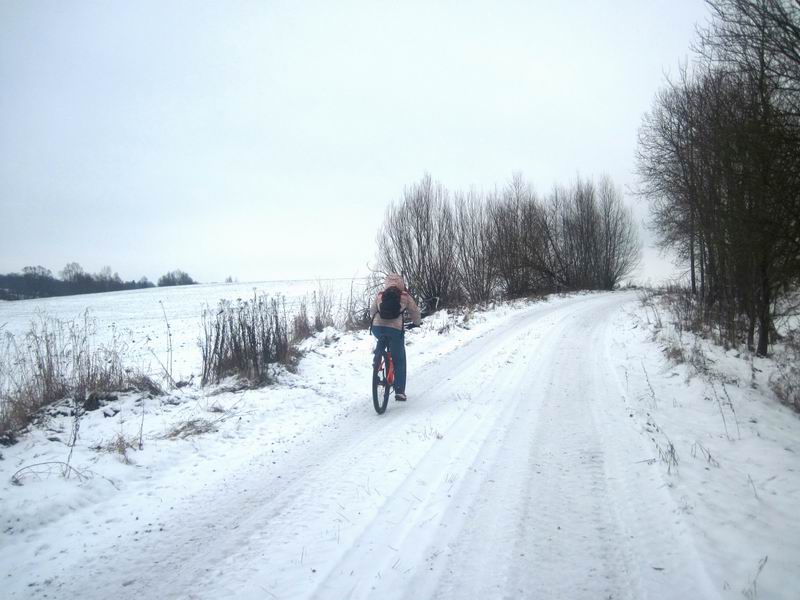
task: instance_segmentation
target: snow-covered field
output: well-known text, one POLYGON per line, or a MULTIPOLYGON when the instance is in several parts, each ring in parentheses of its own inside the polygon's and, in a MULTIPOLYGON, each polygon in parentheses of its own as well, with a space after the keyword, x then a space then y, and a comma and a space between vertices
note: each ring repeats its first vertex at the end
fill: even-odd
MULTIPOLYGON (((409 402, 392 403, 384 416, 375 415, 369 392, 371 340, 366 332, 344 334, 330 329, 305 342, 298 373, 283 373, 272 388, 236 392, 188 387, 166 399, 128 395, 84 417, 70 462, 82 475, 64 479, 44 465, 11 477, 28 465, 67 460, 73 419, 59 415, 3 451, 0 467, 0 577, 4 598, 719 598, 797 598, 800 587, 800 473, 800 419, 774 400, 767 384, 771 364, 711 347, 687 336, 684 343, 704 354, 710 373, 702 378, 688 364, 670 364, 662 351, 670 332, 658 329, 633 292, 553 297, 544 302, 507 304, 465 318, 439 313, 408 334, 409 402)), ((158 303, 151 313, 153 329, 162 317, 158 303)))
POLYGON ((131 364, 151 375, 160 373, 168 360, 168 325, 172 336, 173 376, 177 381, 200 373, 201 356, 198 341, 201 335, 201 316, 204 309, 216 307, 221 300, 252 299, 254 294, 282 298, 290 314, 304 297, 310 302, 313 294, 322 292, 332 297, 337 304, 346 301, 351 289, 358 295, 362 292, 366 279, 346 279, 306 280, 219 284, 201 284, 189 286, 156 288, 97 294, 7 302, 0 301, 0 333, 8 332, 20 337, 29 330, 31 322, 37 320, 43 315, 64 321, 82 321, 86 314, 96 326, 97 343, 108 343, 114 333, 127 345, 126 354, 131 364))

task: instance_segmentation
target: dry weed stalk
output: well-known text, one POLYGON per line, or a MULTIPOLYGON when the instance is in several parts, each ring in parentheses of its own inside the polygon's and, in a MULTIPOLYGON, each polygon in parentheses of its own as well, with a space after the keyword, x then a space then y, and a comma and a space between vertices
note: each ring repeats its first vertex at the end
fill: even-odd
POLYGON ((65 398, 72 398, 80 404, 92 393, 105 393, 128 389, 141 389, 158 390, 157 386, 143 374, 125 366, 124 362, 129 348, 113 325, 110 343, 103 345, 96 342, 97 326, 86 310, 82 319, 75 321, 63 321, 40 314, 25 335, 19 337, 6 333, 0 352, 0 434, 8 434, 21 429, 31 421, 39 410, 65 398))
POLYGON ((276 363, 290 365, 292 358, 285 305, 282 299, 254 295, 253 300, 221 301, 216 310, 206 309, 203 313, 203 336, 201 340, 202 362, 202 384, 217 383, 227 376, 237 376, 258 385, 269 382, 268 365, 276 363))

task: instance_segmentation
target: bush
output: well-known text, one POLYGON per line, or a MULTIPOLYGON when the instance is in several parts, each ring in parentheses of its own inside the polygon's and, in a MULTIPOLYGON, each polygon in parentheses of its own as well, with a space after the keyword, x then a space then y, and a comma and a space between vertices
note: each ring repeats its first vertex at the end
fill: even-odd
POLYGON ((351 283, 351 287, 345 304, 343 308, 344 313, 342 321, 342 328, 348 331, 354 331, 366 329, 371 326, 371 320, 370 309, 373 296, 376 294, 380 284, 376 276, 373 274, 364 288, 360 293, 356 293, 354 289, 354 283, 351 283))
POLYGON ((222 300, 216 309, 207 309, 202 313, 203 335, 201 340, 202 362, 202 384, 217 383, 227 376, 238 376, 254 384, 269 383, 268 365, 276 363, 290 365, 291 357, 285 304, 277 299, 261 295, 247 301, 238 300, 234 302, 222 300))
POLYGON ((712 341, 728 349, 732 347, 746 347, 751 350, 755 350, 753 339, 754 329, 748 326, 756 324, 743 312, 730 311, 723 323, 718 311, 697 293, 693 293, 688 286, 670 285, 664 289, 646 291, 646 295, 657 296, 665 309, 673 316, 673 322, 679 334, 690 332, 712 341))
POLYGON ((429 175, 425 175, 420 182, 404 190, 402 202, 388 208, 382 228, 378 236, 378 269, 384 273, 396 272, 405 275, 407 288, 424 303, 435 303, 442 307, 457 303, 459 291, 456 276, 456 264, 452 246, 454 235, 454 215, 447 190, 440 183, 434 183, 429 175))
POLYGON ((307 300, 303 297, 298 306, 297 312, 292 319, 292 333, 291 339, 294 344, 310 337, 313 333, 309 322, 307 307, 307 300))
POLYGON ((335 300, 333 294, 330 290, 326 290, 321 288, 312 294, 312 302, 314 309, 314 328, 316 332, 321 332, 327 327, 335 325, 334 316, 334 308, 335 300))
POLYGON ((516 174, 506 188, 494 194, 450 192, 427 175, 418 183, 405 190, 400 204, 389 206, 377 240, 378 252, 377 271, 402 273, 409 289, 431 312, 441 308, 488 301, 500 293, 513 298, 554 291, 593 289, 612 290, 637 267, 640 256, 640 243, 632 213, 624 205, 621 191, 605 176, 597 183, 590 179, 579 179, 570 186, 556 188, 548 197, 538 198, 521 175, 516 174))

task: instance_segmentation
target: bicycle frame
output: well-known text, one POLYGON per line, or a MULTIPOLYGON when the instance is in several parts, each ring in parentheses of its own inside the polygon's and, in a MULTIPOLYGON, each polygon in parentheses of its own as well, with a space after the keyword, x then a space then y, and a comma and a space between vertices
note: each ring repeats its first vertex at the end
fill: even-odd
POLYGON ((386 379, 389 386, 394 386, 394 366, 391 353, 387 348, 386 353, 387 362, 388 362, 386 379))

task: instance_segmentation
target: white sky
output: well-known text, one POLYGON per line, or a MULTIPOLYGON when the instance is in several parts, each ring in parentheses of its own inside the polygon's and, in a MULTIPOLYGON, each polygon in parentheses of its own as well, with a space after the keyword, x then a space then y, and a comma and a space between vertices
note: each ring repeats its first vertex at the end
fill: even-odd
MULTIPOLYGON (((336 277, 364 274, 375 252, 375 237, 386 207, 426 171, 451 189, 494 188, 519 170, 544 194, 557 182, 607 173, 621 186, 632 186, 637 130, 664 76, 689 56, 695 23, 704 21, 708 11, 702 0, 527 1, 513 2, 176 2, 81 2, 0 0, 0 273, 40 264, 57 272, 70 260, 93 272, 108 264, 124 278, 152 278, 179 267, 201 281, 336 277)), ((662 279, 672 268, 649 249, 639 277, 662 279)))

